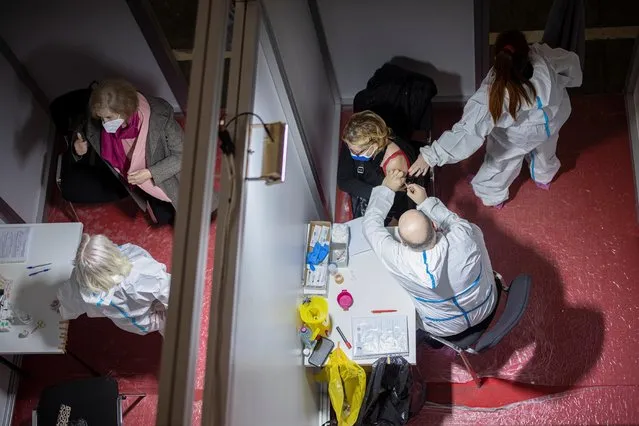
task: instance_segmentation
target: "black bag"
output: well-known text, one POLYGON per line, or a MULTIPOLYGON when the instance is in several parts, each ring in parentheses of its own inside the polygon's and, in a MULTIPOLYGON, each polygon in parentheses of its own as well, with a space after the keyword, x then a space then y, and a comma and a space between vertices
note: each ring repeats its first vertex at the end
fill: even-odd
POLYGON ((405 69, 397 65, 387 63, 377 70, 367 84, 366 88, 355 95, 353 103, 353 112, 360 112, 368 109, 382 117, 388 126, 399 136, 409 141, 413 131, 421 130, 429 132, 432 126, 432 111, 431 102, 437 93, 437 87, 431 78, 405 69))
POLYGON ((84 131, 89 118, 89 107, 88 107, 90 96, 94 86, 98 82, 92 82, 90 86, 86 88, 72 91, 60 96, 53 101, 50 106, 51 116, 57 131, 64 137, 67 142, 68 148, 76 137, 76 133, 80 132, 84 135, 84 131))
POLYGON ((378 359, 373 365, 371 374, 367 384, 366 394, 360 412, 357 423, 358 426, 398 426, 405 425, 411 417, 420 411, 425 402, 426 394, 426 387, 422 380, 414 380, 410 364, 403 357, 397 356, 395 357, 387 357, 378 359), (415 391, 418 386, 419 390, 415 391))

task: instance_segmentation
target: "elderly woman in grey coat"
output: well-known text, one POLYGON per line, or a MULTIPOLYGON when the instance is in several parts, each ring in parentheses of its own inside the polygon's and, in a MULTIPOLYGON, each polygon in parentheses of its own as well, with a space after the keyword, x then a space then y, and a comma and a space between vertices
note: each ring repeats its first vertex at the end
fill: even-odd
POLYGON ((85 155, 89 149, 89 144, 93 149, 107 164, 113 173, 118 176, 140 208, 149 214, 153 222, 163 224, 172 222, 177 204, 182 155, 183 135, 182 127, 175 121, 173 108, 163 99, 142 95, 129 83, 123 80, 104 80, 97 85, 90 96, 89 107, 93 120, 89 120, 86 130, 86 139, 79 132, 74 143, 74 150, 77 157, 85 155))

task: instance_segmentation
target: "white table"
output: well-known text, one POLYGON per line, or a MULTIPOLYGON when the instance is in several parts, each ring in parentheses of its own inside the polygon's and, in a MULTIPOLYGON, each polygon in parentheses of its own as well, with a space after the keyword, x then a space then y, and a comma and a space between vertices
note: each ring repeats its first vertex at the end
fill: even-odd
MULTIPOLYGON (((331 319, 332 329, 330 337, 337 348, 337 342, 348 357, 352 359, 352 349, 348 349, 336 329, 338 325, 352 346, 353 342, 351 319, 358 317, 365 317, 373 315, 406 315, 408 319, 409 355, 405 357, 410 364, 416 364, 416 316, 415 305, 408 294, 380 262, 372 250, 368 250, 350 257, 348 268, 340 268, 340 272, 344 278, 344 282, 337 285, 332 277, 329 282, 328 291, 329 312, 331 319), (337 303, 337 295, 343 290, 348 290, 353 297, 353 304, 348 311, 344 311, 337 303), (372 314, 370 310, 387 310, 398 310, 392 313, 372 314)), ((359 365, 369 366, 376 362, 377 358, 355 360, 359 365)), ((354 239, 360 238, 356 235, 351 235, 351 245, 354 239)), ((306 366, 310 366, 306 357, 304 361, 306 366)))
POLYGON ((68 322, 62 321, 60 315, 49 306, 55 300, 58 287, 70 278, 73 268, 73 261, 82 236, 83 227, 82 223, 53 223, 55 224, 0 225, 0 228, 11 227, 31 227, 30 246, 27 263, 0 264, 0 274, 13 281, 11 292, 11 302, 17 308, 31 315, 32 325, 13 325, 10 332, 0 332, 0 354, 61 354, 65 351, 68 322), (25 268, 30 265, 37 265, 50 263, 50 271, 33 276, 28 275, 35 271, 25 268), (32 330, 40 319, 46 326, 25 338, 17 337, 24 330, 32 330))

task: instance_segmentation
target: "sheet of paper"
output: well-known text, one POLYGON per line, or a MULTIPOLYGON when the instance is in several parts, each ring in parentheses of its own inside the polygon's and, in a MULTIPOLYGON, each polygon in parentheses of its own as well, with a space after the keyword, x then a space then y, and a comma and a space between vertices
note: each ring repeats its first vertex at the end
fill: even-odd
POLYGON ((358 218, 345 223, 349 226, 350 234, 350 241, 348 249, 350 257, 357 255, 357 254, 371 250, 370 246, 366 240, 363 234, 363 217, 358 218))
POLYGON ((23 263, 27 261, 29 249, 30 235, 31 227, 0 227, 0 263, 23 263))

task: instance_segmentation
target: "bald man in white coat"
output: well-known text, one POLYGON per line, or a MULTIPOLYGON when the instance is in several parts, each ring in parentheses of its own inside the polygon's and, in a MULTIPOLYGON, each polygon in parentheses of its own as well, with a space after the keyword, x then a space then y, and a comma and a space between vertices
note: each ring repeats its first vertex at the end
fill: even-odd
POLYGON ((479 324, 494 311, 498 296, 491 264, 481 229, 448 210, 438 198, 428 197, 423 187, 413 184, 407 186, 408 195, 417 205, 417 209, 407 211, 400 217, 398 230, 401 242, 396 240, 384 225, 384 220, 393 203, 395 192, 405 187, 404 174, 400 171, 393 171, 388 174, 381 185, 373 189, 363 224, 363 233, 378 258, 409 294, 414 301, 419 318, 418 327, 432 335, 442 337, 455 336, 479 324))

